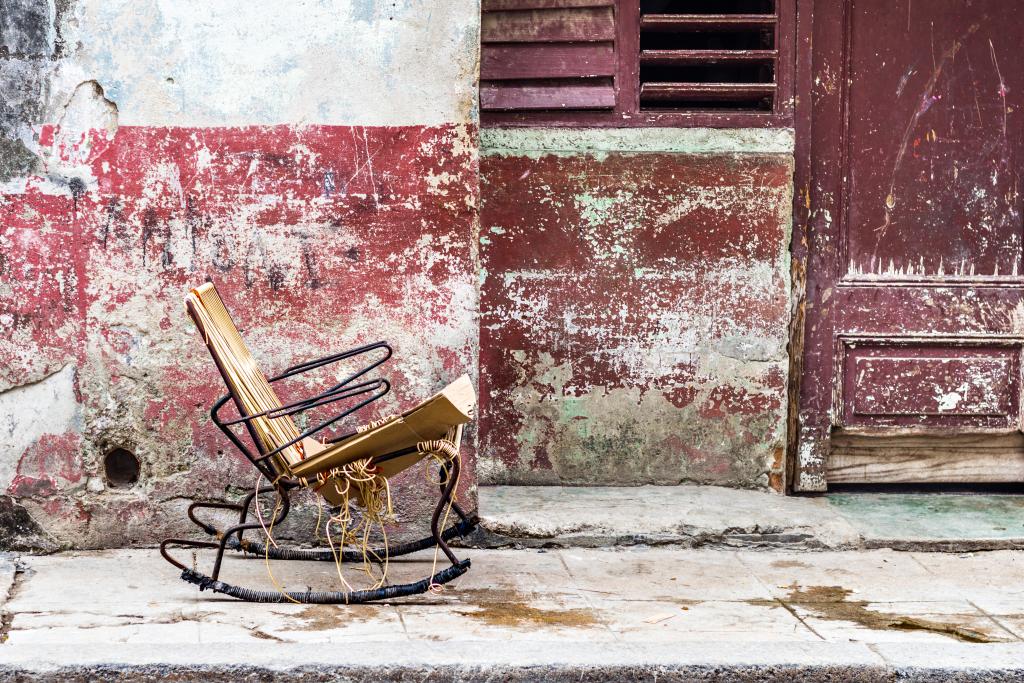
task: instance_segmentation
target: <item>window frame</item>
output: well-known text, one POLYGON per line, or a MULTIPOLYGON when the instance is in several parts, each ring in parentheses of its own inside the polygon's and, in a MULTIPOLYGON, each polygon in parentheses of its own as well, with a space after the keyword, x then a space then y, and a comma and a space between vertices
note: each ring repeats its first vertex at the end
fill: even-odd
POLYGON ((616 96, 614 109, 605 110, 480 111, 481 127, 672 127, 763 128, 792 127, 794 123, 794 76, 796 56, 796 0, 776 0, 775 45, 779 52, 775 75, 777 87, 772 111, 641 111, 639 102, 640 0, 615 0, 614 7, 616 30, 615 49, 616 65, 614 79, 616 96))

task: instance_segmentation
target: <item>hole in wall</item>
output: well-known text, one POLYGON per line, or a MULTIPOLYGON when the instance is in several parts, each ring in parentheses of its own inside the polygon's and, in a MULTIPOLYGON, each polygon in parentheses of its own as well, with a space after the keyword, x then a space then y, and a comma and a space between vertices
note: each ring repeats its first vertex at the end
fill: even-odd
POLYGON ((108 485, 115 488, 121 488, 130 487, 138 481, 140 472, 140 463, 137 457, 131 452, 123 448, 114 448, 105 455, 103 460, 105 476, 108 485))

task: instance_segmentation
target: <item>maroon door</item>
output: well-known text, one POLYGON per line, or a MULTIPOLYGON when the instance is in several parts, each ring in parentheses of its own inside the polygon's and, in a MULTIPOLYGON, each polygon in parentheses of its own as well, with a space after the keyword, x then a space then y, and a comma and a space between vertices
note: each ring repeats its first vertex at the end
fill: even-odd
POLYGON ((807 0, 800 9, 803 52, 799 68, 811 106, 802 111, 799 137, 805 163, 797 186, 808 239, 795 250, 807 249, 806 298, 794 489, 822 491, 829 482, 1024 481, 1024 445, 1020 433, 1021 344, 1024 333, 1024 245, 1022 239, 1021 163, 1024 159, 1024 4, 1004 0, 807 0))

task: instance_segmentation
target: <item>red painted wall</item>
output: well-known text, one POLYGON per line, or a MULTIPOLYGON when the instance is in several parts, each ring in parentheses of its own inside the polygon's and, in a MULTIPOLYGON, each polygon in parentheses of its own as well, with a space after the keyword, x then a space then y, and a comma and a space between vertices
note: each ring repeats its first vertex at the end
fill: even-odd
MULTIPOLYGON (((63 366, 73 367, 75 416, 54 433, 45 433, 20 456, 6 493, 23 506, 52 542, 82 547, 151 542, 184 530, 184 508, 192 497, 230 498, 255 485, 255 473, 207 419, 206 410, 222 389, 214 367, 184 312, 181 300, 188 288, 209 278, 216 283, 255 354, 268 370, 383 338, 395 345, 395 359, 385 368, 395 387, 383 413, 422 398, 476 364, 476 161, 470 125, 394 127, 308 126, 254 126, 235 128, 120 127, 111 135, 96 130, 87 139, 70 139, 52 127, 43 127, 39 140, 45 157, 79 169, 67 192, 42 175, 29 178, 24 193, 0 195, 0 274, 5 296, 0 324, 0 383, 7 388, 49 381, 63 366), (103 486, 102 456, 114 446, 128 448, 142 460, 142 481, 128 490, 103 486)), ((418 469, 399 482, 400 518, 408 520, 421 512, 421 493, 429 484, 418 469)), ((473 447, 468 448, 463 498, 473 498, 473 447)))
POLYGON ((748 487, 782 487, 789 308, 788 271, 791 159, 788 155, 706 155, 679 153, 487 153, 481 160, 481 256, 484 274, 481 296, 481 480, 487 483, 624 484, 698 482, 748 487))

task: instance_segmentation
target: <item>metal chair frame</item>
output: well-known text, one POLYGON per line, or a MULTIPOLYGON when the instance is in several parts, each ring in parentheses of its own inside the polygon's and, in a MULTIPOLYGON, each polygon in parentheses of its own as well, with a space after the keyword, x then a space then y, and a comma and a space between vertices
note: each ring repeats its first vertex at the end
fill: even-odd
MULTIPOLYGON (((289 495, 303 484, 285 471, 277 455, 284 449, 318 433, 384 396, 391 390, 386 379, 362 379, 389 360, 394 352, 386 342, 377 342, 295 365, 266 381, 272 384, 340 361, 381 350, 383 355, 319 394, 293 402, 276 409, 249 414, 228 380, 228 374, 216 354, 211 354, 229 392, 216 401, 210 411, 211 419, 233 444, 271 484, 249 493, 240 503, 193 502, 186 511, 190 520, 216 541, 202 541, 174 538, 165 539, 160 546, 162 556, 181 571, 182 579, 199 587, 246 601, 266 603, 352 604, 391 599, 426 592, 433 585, 447 583, 468 571, 471 560, 458 558, 446 541, 468 535, 477 525, 477 514, 465 512, 453 499, 461 465, 457 458, 441 466, 440 496, 432 515, 429 536, 394 546, 368 550, 366 557, 377 562, 437 546, 451 564, 429 577, 413 583, 389 585, 367 590, 285 592, 253 589, 224 582, 220 578, 225 552, 230 550, 275 560, 364 562, 364 553, 350 550, 335 554, 334 550, 275 546, 244 538, 245 532, 263 528, 263 524, 249 521, 250 509, 263 494, 276 493, 276 514, 270 525, 277 526, 286 518, 291 507, 289 495), (339 401, 358 398, 358 402, 303 432, 291 442, 267 449, 256 434, 251 422, 257 418, 290 416, 339 401), (212 572, 207 575, 185 565, 170 554, 169 547, 216 550, 212 572), (233 511, 238 514, 237 523, 223 530, 196 515, 200 509, 233 511), (458 520, 446 529, 440 529, 443 512, 450 505, 458 520), (233 419, 222 419, 221 412, 231 401, 240 416, 233 419), (256 452, 245 445, 241 435, 234 430, 242 424, 256 452)), ((414 453, 414 447, 373 457, 374 463, 414 453)), ((202 326, 191 302, 186 302, 186 309, 201 331, 202 326)), ((333 444, 352 435, 345 434, 326 440, 333 444)))

